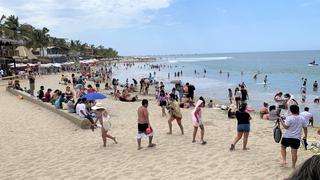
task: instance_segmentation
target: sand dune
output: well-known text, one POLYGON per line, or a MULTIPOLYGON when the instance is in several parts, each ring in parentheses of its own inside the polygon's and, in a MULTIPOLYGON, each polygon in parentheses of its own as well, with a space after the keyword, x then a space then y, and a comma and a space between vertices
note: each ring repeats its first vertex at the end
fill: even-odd
MULTIPOLYGON (((137 151, 136 136, 136 109, 140 106, 140 102, 130 103, 115 101, 111 98, 101 101, 106 106, 112 117, 112 129, 109 133, 117 137, 119 144, 114 144, 110 139, 107 143, 107 147, 103 148, 99 129, 94 132, 90 130, 83 130, 62 117, 26 101, 21 100, 5 91, 4 87, 0 87, 0 112, 1 116, 0 137, 0 179, 117 179, 238 179, 280 179, 288 176, 293 170, 288 167, 280 167, 280 145, 273 142, 272 134, 273 123, 261 120, 257 117, 253 118, 251 127, 252 131, 249 138, 249 151, 241 150, 242 142, 238 144, 234 152, 229 151, 230 144, 236 133, 236 120, 227 119, 226 113, 211 109, 204 109, 205 138, 209 144, 203 146, 198 143, 191 143, 193 127, 191 121, 190 110, 182 110, 185 135, 181 136, 177 124, 173 125, 173 135, 165 134, 168 130, 166 117, 161 117, 161 111, 155 102, 151 102, 149 107, 151 123, 156 132, 155 140, 156 148, 146 148, 147 140, 143 140, 144 149, 137 151)), ((47 87, 64 89, 65 86, 57 84, 59 78, 58 74, 50 76, 44 76, 36 80, 36 88, 43 84, 47 87)), ((299 149, 298 165, 311 156, 312 152, 299 149)), ((316 135, 315 130, 311 129, 309 134, 313 139, 316 135)), ((148 95, 147 99, 154 99, 148 95)))

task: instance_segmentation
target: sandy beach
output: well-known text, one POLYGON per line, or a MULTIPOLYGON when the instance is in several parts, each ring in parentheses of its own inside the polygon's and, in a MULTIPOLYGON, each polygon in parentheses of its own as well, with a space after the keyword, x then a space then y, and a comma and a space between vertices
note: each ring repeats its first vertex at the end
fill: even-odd
MULTIPOLYGON (((136 135, 137 131, 137 110, 141 102, 132 103, 116 101, 111 97, 105 100, 99 101, 103 103, 112 117, 112 128, 110 133, 117 138, 118 144, 114 144, 111 140, 107 140, 107 148, 103 147, 99 128, 95 131, 81 129, 69 121, 58 115, 43 108, 19 98, 5 91, 5 87, 0 85, 0 112, 1 116, 0 137, 0 179, 118 179, 234 179, 244 179, 248 180, 265 179, 281 179, 287 177, 293 170, 289 167, 280 167, 281 158, 280 151, 280 145, 274 142, 272 132, 274 125, 271 121, 261 120, 258 116, 254 115, 252 120, 248 146, 251 150, 243 151, 241 140, 233 153, 229 151, 230 144, 236 134, 236 120, 227 118, 226 113, 219 110, 204 108, 203 118, 205 129, 205 138, 208 143, 202 147, 199 142, 199 136, 197 143, 191 143, 192 137, 191 109, 182 109, 183 118, 182 122, 185 129, 185 135, 181 136, 177 124, 173 124, 173 135, 167 135, 168 128, 167 121, 168 117, 161 117, 161 109, 155 101, 153 96, 140 96, 139 99, 146 98, 152 101, 149 104, 150 121, 156 132, 154 142, 158 145, 154 148, 147 148, 147 140, 143 139, 143 150, 137 151, 136 135)), ((60 74, 37 77, 36 82, 36 90, 42 84, 46 88, 65 90, 65 86, 57 84, 60 78, 60 74)), ((314 154, 301 148, 298 153, 298 165, 314 154)), ((309 128, 309 139, 317 139, 315 129, 309 128)), ((289 152, 287 160, 291 165, 291 156, 289 152)), ((28 86, 25 81, 22 86, 28 86)))

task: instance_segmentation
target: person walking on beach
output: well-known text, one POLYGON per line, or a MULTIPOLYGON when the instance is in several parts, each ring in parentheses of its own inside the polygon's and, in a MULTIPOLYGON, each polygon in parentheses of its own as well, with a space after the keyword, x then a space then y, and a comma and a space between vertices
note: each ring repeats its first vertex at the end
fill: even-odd
POLYGON ((141 139, 146 136, 149 137, 149 143, 148 147, 153 147, 157 144, 152 143, 153 137, 153 130, 150 123, 149 119, 149 115, 147 107, 148 107, 148 101, 147 99, 143 99, 142 102, 142 106, 138 108, 137 112, 138 114, 138 137, 137 135, 138 150, 140 150, 142 149, 141 144, 141 139))
POLYGON ((183 126, 181 122, 182 118, 182 116, 179 105, 176 99, 175 100, 175 95, 171 93, 170 96, 168 108, 169 109, 170 117, 168 121, 169 128, 169 132, 166 134, 172 134, 172 123, 175 119, 176 120, 179 127, 180 127, 181 132, 182 136, 184 133, 183 126))
POLYGON ((300 146, 301 135, 302 133, 302 128, 304 131, 304 137, 303 139, 307 140, 307 135, 308 131, 307 129, 308 123, 303 116, 299 115, 299 106, 297 105, 292 105, 291 104, 290 109, 292 115, 286 117, 285 121, 281 118, 277 119, 279 120, 281 124, 286 130, 281 141, 281 148, 282 164, 283 166, 287 164, 286 159, 286 148, 291 146, 292 166, 294 168, 296 167, 297 157, 297 153, 300 146))
POLYGON ((190 83, 186 83, 186 86, 188 86, 188 93, 187 97, 191 99, 193 102, 194 98, 194 94, 195 88, 194 86, 189 84, 190 83))
POLYGON ((29 78, 29 83, 30 91, 29 89, 31 96, 34 96, 35 84, 35 78, 32 73, 32 71, 29 71, 28 80, 29 78))
POLYGON ((167 115, 166 114, 165 108, 167 105, 167 97, 163 89, 162 91, 161 89, 160 93, 159 93, 157 98, 159 102, 159 106, 161 107, 162 111, 162 115, 163 117, 167 115))
POLYGON ((234 95, 237 108, 239 108, 241 101, 241 95, 242 97, 241 92, 237 86, 235 89, 234 95))
POLYGON ((243 150, 248 150, 247 146, 248 138, 250 130, 250 122, 251 118, 250 114, 245 111, 247 107, 247 105, 248 104, 244 103, 240 105, 239 109, 236 113, 237 123, 237 135, 231 145, 230 150, 231 151, 235 150, 235 146, 239 140, 243 137, 243 150))
POLYGON ((249 98, 247 90, 244 85, 241 85, 241 91, 240 89, 241 93, 241 102, 243 103, 247 103, 247 100, 249 100, 249 98))
POLYGON ((229 87, 228 92, 228 97, 230 104, 232 104, 233 94, 231 89, 229 87))
POLYGON ((107 138, 112 139, 116 145, 117 143, 116 138, 108 134, 108 130, 110 129, 110 122, 109 120, 110 118, 106 110, 102 105, 101 103, 98 103, 90 109, 94 110, 96 113, 96 119, 93 125, 96 126, 97 126, 96 124, 99 120, 99 122, 101 126, 101 134, 103 142, 103 146, 106 147, 107 138))
POLYGON ((192 122, 194 127, 192 143, 194 143, 197 141, 195 140, 199 126, 201 131, 200 137, 202 146, 206 144, 206 141, 204 141, 204 128, 202 120, 202 109, 200 108, 204 107, 204 102, 202 100, 198 100, 195 107, 192 112, 192 122))

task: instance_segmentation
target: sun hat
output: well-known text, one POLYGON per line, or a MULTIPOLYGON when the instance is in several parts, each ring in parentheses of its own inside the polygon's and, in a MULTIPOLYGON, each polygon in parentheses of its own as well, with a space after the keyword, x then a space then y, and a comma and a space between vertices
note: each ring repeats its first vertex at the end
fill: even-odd
POLYGON ((105 109, 105 107, 103 107, 102 103, 96 103, 96 105, 92 107, 92 111, 93 110, 105 109))

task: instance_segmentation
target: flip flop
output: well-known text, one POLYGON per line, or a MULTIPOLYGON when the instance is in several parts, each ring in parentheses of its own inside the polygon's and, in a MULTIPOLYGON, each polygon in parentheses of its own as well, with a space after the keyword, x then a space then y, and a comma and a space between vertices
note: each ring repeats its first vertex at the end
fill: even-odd
POLYGON ((204 145, 208 142, 204 141, 200 144, 203 145, 204 145))

